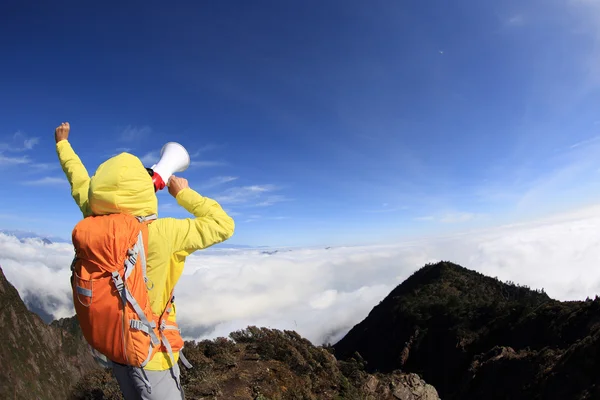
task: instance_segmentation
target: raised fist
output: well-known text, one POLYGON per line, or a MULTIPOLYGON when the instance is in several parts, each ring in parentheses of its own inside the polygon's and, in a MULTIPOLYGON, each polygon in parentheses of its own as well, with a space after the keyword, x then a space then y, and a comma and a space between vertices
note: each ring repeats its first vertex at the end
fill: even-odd
POLYGON ((178 193, 182 190, 182 189, 190 187, 189 186, 187 179, 181 178, 173 175, 169 178, 168 187, 169 193, 174 197, 176 198, 178 193))
POLYGON ((63 140, 67 140, 69 135, 70 127, 69 123, 67 122, 63 122, 62 124, 55 129, 55 139, 56 143, 57 143, 63 140))

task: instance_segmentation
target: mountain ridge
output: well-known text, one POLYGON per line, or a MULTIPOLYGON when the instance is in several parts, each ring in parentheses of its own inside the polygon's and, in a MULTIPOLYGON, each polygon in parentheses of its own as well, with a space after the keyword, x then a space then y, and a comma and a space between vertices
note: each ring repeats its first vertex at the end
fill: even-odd
POLYGON ((5 235, 14 237, 18 239, 22 242, 29 239, 36 239, 41 240, 44 244, 61 243, 66 243, 70 245, 71 241, 64 238, 59 237, 51 235, 42 235, 32 231, 16 230, 4 229, 0 229, 0 233, 5 235))
MULTIPOLYGON (((568 362, 571 368, 585 370, 585 359, 569 359, 568 354, 587 340, 587 351, 598 352, 600 347, 600 299, 577 302, 562 302, 550 298, 543 290, 534 290, 510 282, 506 283, 452 263, 445 261, 424 266, 395 288, 362 321, 357 324, 334 347, 337 358, 344 359, 358 353, 365 359, 367 371, 384 373, 396 369, 417 374, 436 387, 443 399, 498 398, 530 399, 543 398, 582 398, 587 390, 598 391, 598 387, 575 382, 552 391, 546 388, 556 386, 556 374, 561 362, 568 362), (524 372, 518 377, 510 367, 499 375, 492 372, 503 365, 515 365, 520 363, 524 372), (508 377, 511 384, 496 385, 491 383, 508 377)), ((593 379, 589 372, 582 372, 580 381, 593 379)), ((595 365, 600 371, 600 357, 595 365)))

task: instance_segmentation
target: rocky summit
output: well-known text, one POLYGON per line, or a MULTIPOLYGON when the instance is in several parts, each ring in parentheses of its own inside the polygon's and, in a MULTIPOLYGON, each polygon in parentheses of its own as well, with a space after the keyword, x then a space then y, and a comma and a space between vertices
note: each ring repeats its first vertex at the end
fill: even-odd
MULTIPOLYGON (((251 326, 244 330, 231 333, 230 337, 198 342, 186 342, 186 356, 195 367, 190 370, 182 369, 182 381, 187 399, 234 399, 271 400, 279 399, 336 400, 342 399, 369 400, 439 400, 436 389, 415 374, 408 374, 397 371, 386 374, 367 374, 360 357, 338 362, 329 348, 315 346, 295 332, 261 328, 251 326)), ((116 382, 108 370, 101 370, 87 376, 79 382, 75 390, 73 399, 103 399, 116 400, 122 398, 117 389, 116 382)))

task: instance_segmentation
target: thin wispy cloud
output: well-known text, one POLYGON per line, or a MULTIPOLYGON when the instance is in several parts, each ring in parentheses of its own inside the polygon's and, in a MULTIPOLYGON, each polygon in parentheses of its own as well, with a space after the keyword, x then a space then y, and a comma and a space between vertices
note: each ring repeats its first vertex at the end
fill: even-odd
POLYGON ((506 21, 506 25, 511 26, 520 26, 524 25, 525 21, 523 14, 515 14, 507 19, 506 21))
POLYGON ((567 0, 565 3, 565 11, 577 15, 576 25, 572 26, 580 38, 584 37, 586 43, 585 50, 582 55, 572 60, 572 63, 581 67, 583 88, 578 88, 580 97, 600 86, 600 9, 600 3, 596 0, 567 0))
POLYGON ((0 153, 0 166, 13 166, 27 164, 31 162, 31 160, 26 156, 13 157, 11 156, 5 156, 4 154, 0 153))
POLYGON ((27 155, 20 156, 6 155, 0 152, 0 167, 7 167, 25 165, 28 167, 20 172, 27 173, 37 173, 41 171, 47 171, 56 169, 60 167, 58 161, 55 163, 40 163, 33 160, 27 155))
POLYGON ((228 165, 228 163, 223 161, 214 161, 202 160, 200 161, 191 161, 190 163, 190 167, 201 168, 215 167, 226 166, 228 165))
POLYGON ((34 146, 39 143, 39 138, 29 138, 31 139, 26 139, 24 142, 24 148, 25 150, 29 150, 33 149, 34 146))
POLYGON ((55 170, 60 168, 60 164, 57 159, 57 161, 53 163, 41 163, 33 162, 28 165, 27 168, 26 172, 34 173, 38 173, 42 171, 50 171, 55 170))
POLYGON ((387 203, 384 203, 380 208, 376 209, 369 209, 365 210, 365 212, 370 213, 387 213, 396 212, 404 210, 405 210, 409 207, 403 206, 391 206, 387 203))
POLYGON ((595 136, 595 137, 585 140, 578 142, 574 144, 569 147, 571 149, 575 149, 575 148, 588 145, 597 141, 600 140, 600 136, 595 136))
POLYGON ((435 219, 435 217, 430 215, 426 216, 419 217, 413 218, 418 221, 434 221, 435 219))
POLYGON ((227 208, 224 208, 224 209, 229 216, 234 217, 242 216, 243 215, 242 213, 237 211, 233 211, 227 208))
MULTIPOLYGON (((249 215, 245 215, 245 218, 241 220, 243 221, 241 222, 248 223, 249 223, 261 220, 272 221, 279 221, 283 220, 290 219, 290 217, 282 216, 272 216, 270 215, 266 216, 258 214, 251 214, 249 215)), ((235 214, 234 212, 234 215, 230 214, 228 215, 234 216, 235 214)), ((236 214, 239 215, 241 214, 236 214)))
POLYGON ((147 126, 137 127, 129 125, 121 130, 119 134, 119 140, 126 142, 140 141, 148 137, 152 133, 152 129, 147 126))
POLYGON ((436 222, 446 224, 456 224, 465 223, 483 217, 483 215, 478 214, 474 213, 464 212, 455 212, 453 213, 444 213, 436 216, 434 215, 428 215, 412 218, 416 221, 429 222, 436 222))
POLYGON ((24 152, 32 150, 39 142, 39 137, 29 137, 24 133, 18 130, 12 137, 12 141, 8 142, 0 142, 0 151, 15 152, 24 152))
POLYGON ((133 148, 127 147, 118 147, 112 151, 104 153, 104 157, 107 159, 118 155, 125 152, 126 153, 131 153, 133 152, 133 148))
POLYGON ((269 195, 263 200, 255 204, 258 207, 266 207, 271 206, 275 204, 283 202, 290 201, 291 200, 287 197, 283 195, 269 195))
POLYGON ((497 165, 496 170, 490 174, 490 179, 475 184, 466 192, 473 199, 491 209, 499 210, 515 218, 537 216, 578 206, 584 201, 591 201, 599 195, 597 187, 597 171, 600 167, 600 136, 595 136, 567 145, 563 142, 558 146, 548 146, 548 151, 535 157, 524 154, 523 158, 519 157, 497 165))
POLYGON ((193 159, 198 157, 202 154, 206 152, 212 151, 222 147, 222 146, 214 144, 206 144, 197 149, 189 156, 193 159))
POLYGON ((262 206, 269 206, 287 200, 285 196, 272 193, 280 189, 276 186, 271 184, 265 185, 255 185, 234 187, 230 188, 215 196, 215 200, 223 204, 247 205, 262 206))
POLYGON ((161 202, 158 207, 159 211, 173 211, 179 206, 178 204, 161 202))
POLYGON ((238 180, 240 178, 233 176, 217 176, 212 178, 211 178, 207 181, 202 183, 200 186, 203 190, 216 187, 219 186, 238 180))
POLYGON ((45 177, 40 179, 27 181, 23 182, 24 185, 33 186, 48 186, 63 185, 67 185, 69 184, 67 179, 63 177, 64 178, 52 177, 45 177))
POLYGON ((459 212, 461 213, 451 213, 447 214, 440 218, 440 222, 445 223, 461 223, 465 222, 470 221, 476 218, 477 216, 476 214, 464 212, 459 212))
POLYGON ((160 152, 158 151, 152 151, 147 153, 140 157, 139 157, 141 161, 145 166, 149 168, 160 160, 160 152))
POLYGON ((242 221, 246 223, 251 223, 259 220, 263 218, 259 215, 250 215, 245 219, 242 221))

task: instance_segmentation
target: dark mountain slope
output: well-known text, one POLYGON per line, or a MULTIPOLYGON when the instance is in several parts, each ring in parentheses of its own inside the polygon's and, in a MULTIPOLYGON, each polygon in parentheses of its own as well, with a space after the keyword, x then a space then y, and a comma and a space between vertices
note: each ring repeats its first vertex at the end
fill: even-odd
POLYGON ((6 279, 0 267, 0 331, 4 335, 0 351, 0 399, 64 399, 69 395, 71 385, 79 379, 83 374, 96 368, 96 364, 88 349, 87 344, 82 339, 60 328, 45 324, 40 317, 28 310, 20 297, 18 292, 6 279))
POLYGON ((448 262, 424 266, 392 291, 369 315, 334 346, 336 357, 343 359, 357 352, 367 361, 367 370, 385 372, 397 369, 417 373, 437 388, 442 398, 532 399, 537 398, 586 398, 583 393, 595 390, 589 368, 600 368, 600 356, 591 361, 581 358, 585 352, 597 352, 600 315, 600 301, 562 303, 551 299, 543 292, 512 284, 507 284, 448 262), (560 388, 559 380, 566 382, 574 381, 573 385, 560 388), (571 371, 580 371, 575 378, 571 371))

